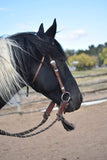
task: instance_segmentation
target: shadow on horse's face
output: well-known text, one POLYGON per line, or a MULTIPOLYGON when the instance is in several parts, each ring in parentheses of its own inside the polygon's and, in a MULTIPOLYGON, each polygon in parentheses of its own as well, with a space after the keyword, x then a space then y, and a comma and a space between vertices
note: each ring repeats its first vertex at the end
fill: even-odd
MULTIPOLYGON (((37 34, 38 38, 43 42, 42 45, 38 46, 37 46, 39 51, 42 52, 44 52, 45 59, 43 63, 37 78, 32 87, 43 94, 47 97, 49 98, 59 105, 60 105, 61 101, 61 97, 62 93, 58 80, 55 74, 51 65, 50 66, 50 61, 49 57, 50 57, 56 61, 57 68, 58 68, 61 80, 65 88, 66 92, 68 92, 70 93, 70 97, 69 104, 66 110, 66 112, 71 112, 79 108, 82 102, 82 96, 79 89, 77 84, 74 78, 68 68, 65 62, 66 58, 64 53, 61 47, 58 42, 54 39, 54 37, 56 33, 56 22, 54 19, 54 22, 52 26, 44 33, 43 24, 41 25, 37 34), (46 44, 46 43, 48 44, 46 48, 46 44), (45 46, 44 48, 41 47, 45 46)), ((33 74, 34 76, 34 73, 33 74)))

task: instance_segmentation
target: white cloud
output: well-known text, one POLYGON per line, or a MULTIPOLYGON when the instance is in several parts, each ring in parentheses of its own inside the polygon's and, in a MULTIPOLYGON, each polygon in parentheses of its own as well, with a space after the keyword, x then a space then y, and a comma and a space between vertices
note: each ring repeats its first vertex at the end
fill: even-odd
POLYGON ((63 30, 60 32, 56 34, 56 38, 60 43, 63 47, 65 49, 69 48, 70 49, 75 49, 84 48, 85 46, 85 44, 87 40, 87 35, 88 37, 86 30, 82 29, 72 30, 63 29, 65 30, 63 30))
POLYGON ((83 37, 87 34, 85 30, 83 29, 79 29, 77 30, 72 30, 74 31, 69 30, 62 32, 59 33, 61 34, 57 34, 57 38, 63 41, 69 41, 70 42, 78 39, 83 37))
POLYGON ((0 11, 6 11, 8 9, 4 8, 0 8, 0 11))

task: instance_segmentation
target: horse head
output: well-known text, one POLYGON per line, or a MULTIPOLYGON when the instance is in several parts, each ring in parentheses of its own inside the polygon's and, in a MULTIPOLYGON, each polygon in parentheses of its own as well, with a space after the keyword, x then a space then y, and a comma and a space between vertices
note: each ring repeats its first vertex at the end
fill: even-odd
MULTIPOLYGON (((58 42, 55 38, 56 30, 57 29, 56 18, 51 26, 45 33, 44 30, 43 24, 41 24, 37 33, 36 39, 36 43, 35 44, 38 51, 41 56, 41 60, 44 55, 44 61, 38 74, 35 81, 31 85, 35 90, 41 93, 59 105, 60 105, 61 101, 62 91, 61 89, 57 78, 50 63, 50 56, 52 60, 55 60, 59 73, 61 80, 66 91, 70 95, 69 104, 66 110, 66 112, 71 112, 78 109, 81 105, 82 101, 82 95, 75 80, 70 71, 66 63, 66 57, 64 52, 62 48, 58 42)), ((33 69, 31 71, 32 76, 32 80, 34 76, 36 71, 40 64, 40 62, 39 61, 38 65, 32 65, 33 69)))

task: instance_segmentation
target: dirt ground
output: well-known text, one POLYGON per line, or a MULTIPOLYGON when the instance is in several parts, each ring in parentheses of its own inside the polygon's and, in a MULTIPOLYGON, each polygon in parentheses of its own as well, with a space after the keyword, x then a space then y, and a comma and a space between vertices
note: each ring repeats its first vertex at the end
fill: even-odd
MULTIPOLYGON (((66 119, 70 121, 75 124, 76 127, 74 131, 69 132, 65 131, 61 123, 57 121, 55 125, 48 130, 41 134, 30 138, 24 139, 14 138, 10 137, 0 136, 0 160, 56 160, 107 160, 107 102, 91 106, 83 107, 77 111, 76 111, 72 113, 65 114, 66 119)), ((37 112, 38 113, 25 114, 21 116, 22 115, 15 115, 1 116, 0 119, 0 128, 11 132, 16 132, 23 131, 32 127, 39 123, 42 118, 43 113, 37 112)), ((53 111, 46 125, 46 126, 54 120, 56 116, 56 111, 53 111)))

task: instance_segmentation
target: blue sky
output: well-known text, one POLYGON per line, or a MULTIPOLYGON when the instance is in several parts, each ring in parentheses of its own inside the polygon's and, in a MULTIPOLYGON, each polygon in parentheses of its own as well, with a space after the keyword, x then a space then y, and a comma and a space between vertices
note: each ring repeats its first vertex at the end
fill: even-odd
POLYGON ((60 43, 64 49, 76 49, 74 50, 83 49, 88 49, 88 45, 89 47, 92 43, 96 46, 99 44, 104 44, 107 40, 107 0, 1 0, 0 3, 0 35, 8 34, 7 35, 13 34, 18 32, 29 31, 38 31, 39 26, 43 21, 45 30, 49 29, 48 28, 52 23, 54 18, 58 19, 57 20, 57 31, 61 31, 57 33, 56 38, 60 43))

